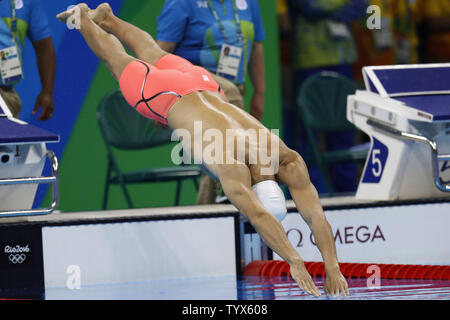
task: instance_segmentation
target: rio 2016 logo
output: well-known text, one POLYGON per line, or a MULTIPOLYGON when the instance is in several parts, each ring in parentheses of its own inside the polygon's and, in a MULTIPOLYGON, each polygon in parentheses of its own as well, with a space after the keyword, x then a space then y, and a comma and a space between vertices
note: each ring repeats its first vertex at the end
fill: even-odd
POLYGON ((24 264, 28 257, 27 255, 31 253, 30 244, 29 246, 28 244, 23 246, 19 245, 6 245, 3 250, 3 251, 7 256, 10 263, 14 265, 20 265, 24 264))

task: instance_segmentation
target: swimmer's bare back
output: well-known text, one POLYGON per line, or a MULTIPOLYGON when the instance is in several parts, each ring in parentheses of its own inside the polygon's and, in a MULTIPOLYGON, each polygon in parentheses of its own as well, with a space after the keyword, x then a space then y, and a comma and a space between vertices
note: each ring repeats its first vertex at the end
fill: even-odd
MULTIPOLYGON (((221 95, 217 93, 203 91, 205 92, 195 92, 181 98, 178 102, 173 105, 168 114, 168 122, 171 128, 182 128, 188 130, 193 138, 196 131, 195 126, 201 123, 202 129, 202 134, 211 129, 219 131, 224 139, 222 146, 223 146, 224 160, 237 161, 248 166, 252 175, 252 184, 267 180, 276 180, 276 171, 272 174, 261 174, 261 169, 273 166, 276 170, 290 151, 278 136, 269 130, 256 119, 241 109, 225 101, 221 95), (277 163, 269 164, 265 161, 261 162, 260 154, 265 154, 269 159, 272 155, 270 151, 272 144, 277 147, 276 151, 279 156, 273 157, 277 163), (232 142, 233 149, 227 148, 227 132, 237 139, 232 142), (256 140, 250 148, 249 132, 255 133, 256 140), (265 135, 265 140, 268 143, 261 149, 260 139, 261 135, 265 135), (245 154, 245 160, 239 157, 240 154, 245 154), (237 143, 238 138, 247 143, 237 143), (254 155, 253 162, 250 156, 251 152, 254 155), (238 150, 238 148, 245 148, 245 150, 238 150)), ((217 175, 217 166, 206 164, 210 170, 217 175)), ((202 141, 203 145, 214 142, 202 141)), ((194 157, 195 150, 190 149, 194 157)), ((190 145, 193 146, 193 140, 190 145)))

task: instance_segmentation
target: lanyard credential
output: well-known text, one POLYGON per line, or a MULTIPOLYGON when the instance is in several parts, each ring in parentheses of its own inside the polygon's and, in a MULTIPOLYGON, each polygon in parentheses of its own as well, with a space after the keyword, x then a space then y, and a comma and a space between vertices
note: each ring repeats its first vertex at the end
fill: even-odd
MULTIPOLYGON (((236 5, 235 0, 231 0, 233 5, 234 16, 235 16, 234 22, 237 28, 239 42, 242 46, 244 40, 241 23, 240 19, 236 5)), ((225 40, 227 39, 226 35, 226 31, 224 26, 213 4, 212 0, 207 0, 208 6, 215 19, 219 26, 221 32, 225 40)))
POLYGON ((16 11, 15 0, 10 0, 11 8, 11 32, 13 39, 15 45, 18 46, 17 43, 17 15, 16 11))
POLYGON ((0 86, 6 86, 10 87, 13 86, 23 79, 23 72, 19 46, 17 41, 18 21, 16 11, 16 5, 14 0, 10 0, 11 8, 11 32, 12 38, 14 45, 8 48, 2 48, 0 51, 0 71, 1 81, 0 86))

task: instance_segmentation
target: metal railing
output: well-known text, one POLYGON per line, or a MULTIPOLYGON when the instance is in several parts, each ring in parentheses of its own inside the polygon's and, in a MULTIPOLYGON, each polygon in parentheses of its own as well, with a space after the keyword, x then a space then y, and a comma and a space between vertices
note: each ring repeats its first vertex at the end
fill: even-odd
POLYGON ((436 142, 424 136, 419 135, 401 131, 376 121, 369 119, 366 124, 390 134, 394 135, 407 140, 410 140, 427 144, 431 149, 431 156, 432 168, 434 179, 435 184, 438 189, 444 192, 450 192, 450 184, 444 184, 440 178, 439 173, 439 161, 450 161, 450 154, 439 155, 438 151, 438 147, 436 142))
POLYGON ((52 184, 52 201, 51 205, 47 208, 43 208, 26 210, 22 210, 0 211, 0 217, 8 217, 29 216, 46 215, 52 213, 57 207, 59 203, 59 177, 58 179, 59 165, 58 160, 53 151, 47 150, 46 157, 51 161, 52 175, 51 177, 30 177, 16 178, 0 179, 0 186, 22 185, 25 184, 52 184))

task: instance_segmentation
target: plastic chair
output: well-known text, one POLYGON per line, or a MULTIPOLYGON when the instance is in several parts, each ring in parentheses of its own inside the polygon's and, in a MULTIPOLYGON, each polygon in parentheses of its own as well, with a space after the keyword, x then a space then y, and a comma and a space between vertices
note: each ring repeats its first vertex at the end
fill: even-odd
POLYGON ((179 205, 182 182, 186 179, 192 179, 197 190, 198 186, 197 178, 201 175, 201 170, 198 166, 190 165, 184 165, 171 167, 147 169, 138 171, 128 172, 121 171, 117 161, 114 156, 113 149, 133 151, 146 149, 173 143, 171 140, 172 131, 157 128, 152 121, 142 116, 127 104, 120 90, 114 90, 106 95, 100 102, 97 114, 97 118, 101 133, 107 149, 108 159, 108 165, 103 204, 103 211, 107 208, 108 197, 110 185, 120 185, 130 209, 134 207, 126 185, 131 184, 145 183, 168 182, 173 181, 177 182, 177 187, 175 197, 175 205, 179 205))
POLYGON ((304 126, 308 142, 308 147, 312 154, 308 161, 318 165, 329 193, 332 194, 335 192, 331 182, 331 178, 327 170, 328 165, 337 163, 365 161, 369 150, 367 146, 360 148, 357 147, 349 149, 330 151, 320 151, 316 137, 316 133, 326 133, 341 132, 356 129, 346 118, 347 106, 347 96, 355 93, 358 88, 356 84, 349 79, 334 72, 322 72, 308 78, 300 88, 297 101, 300 116, 304 126))

